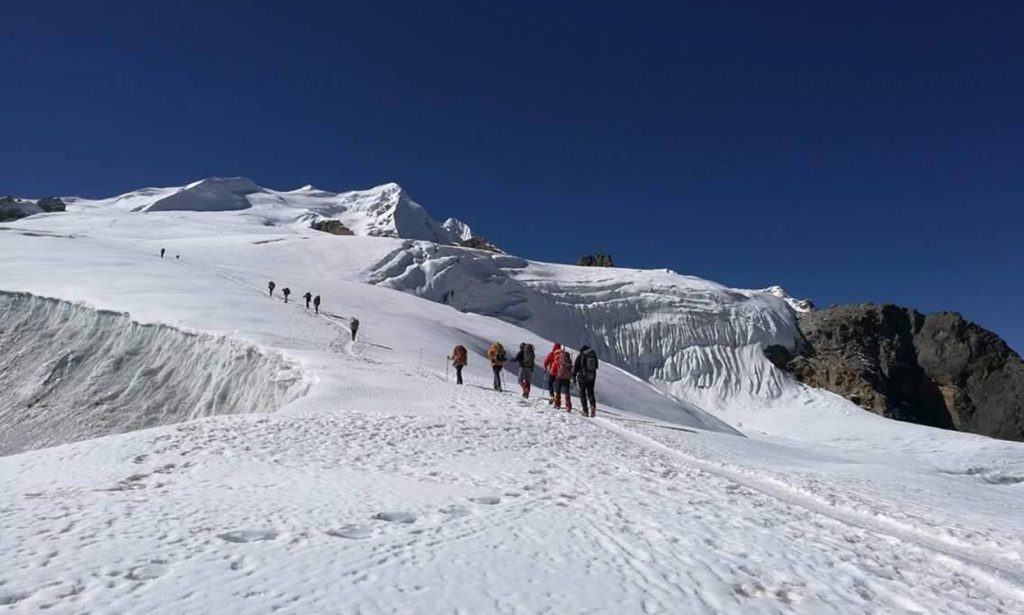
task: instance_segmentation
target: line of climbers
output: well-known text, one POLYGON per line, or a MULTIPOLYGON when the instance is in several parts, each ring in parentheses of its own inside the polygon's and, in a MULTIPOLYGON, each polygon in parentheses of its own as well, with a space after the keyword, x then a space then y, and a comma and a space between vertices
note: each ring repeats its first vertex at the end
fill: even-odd
MULTIPOLYGON (((320 295, 313 296, 308 290, 303 296, 305 303, 305 308, 308 310, 312 302, 316 314, 319 314, 319 310, 321 303, 321 299, 320 295)), ((356 339, 359 328, 359 320, 354 317, 350 319, 350 330, 353 342, 356 339)), ((269 297, 273 297, 277 284, 273 281, 269 281, 268 286, 269 297)), ((284 303, 288 303, 291 292, 290 288, 286 287, 281 290, 284 298, 284 303)))
MULTIPOLYGON (((545 357, 542 364, 546 374, 550 405, 561 410, 564 398, 566 412, 572 412, 571 384, 575 380, 580 394, 583 416, 595 417, 596 409, 595 387, 599 361, 595 350, 584 344, 574 362, 570 351, 555 341, 551 350, 545 357)), ((535 351, 532 344, 522 343, 512 362, 519 366, 518 379, 523 399, 530 399, 531 383, 536 363, 535 351)), ((503 391, 501 374, 509 358, 501 342, 493 342, 485 354, 492 368, 494 391, 503 391)), ((468 363, 468 351, 462 344, 455 346, 449 358, 456 371, 456 384, 463 384, 462 370, 468 363)))

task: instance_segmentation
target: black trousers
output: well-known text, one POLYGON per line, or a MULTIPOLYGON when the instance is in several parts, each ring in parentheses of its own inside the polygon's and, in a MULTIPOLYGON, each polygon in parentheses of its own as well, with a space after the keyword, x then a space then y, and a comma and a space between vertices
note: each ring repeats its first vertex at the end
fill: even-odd
POLYGON ((455 365, 456 377, 456 383, 462 386, 463 382, 462 371, 464 366, 462 365, 455 365))
POLYGON ((548 382, 547 384, 550 398, 554 398, 555 394, 556 385, 557 379, 555 375, 548 373, 548 382))
POLYGON ((595 390, 596 380, 588 380, 581 378, 577 382, 579 387, 582 406, 585 414, 587 413, 588 407, 596 410, 596 405, 595 390))
POLYGON ((503 389, 502 388, 501 373, 504 367, 500 365, 492 365, 492 369, 494 374, 494 389, 499 391, 503 389))

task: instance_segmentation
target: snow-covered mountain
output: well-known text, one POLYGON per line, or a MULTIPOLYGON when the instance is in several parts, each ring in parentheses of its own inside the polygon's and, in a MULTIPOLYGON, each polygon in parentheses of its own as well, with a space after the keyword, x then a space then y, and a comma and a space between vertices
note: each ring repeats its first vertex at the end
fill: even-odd
POLYGON ((1024 610, 1024 445, 885 420, 830 394, 805 387, 774 368, 761 353, 766 344, 796 344, 795 308, 783 292, 742 290, 675 273, 556 265, 454 245, 474 236, 461 221, 437 222, 393 184, 356 192, 272 191, 242 179, 206 179, 183 187, 146 189, 107 199, 66 198, 67 213, 43 213, 0 225, 0 456, 0 608, 16 612, 406 613, 410 612, 1009 613, 1024 610), (489 390, 491 371, 482 354, 493 340, 547 349, 553 341, 594 346, 601 353, 596 420, 552 410, 543 399, 544 375, 535 374, 533 400, 489 390), (466 387, 454 386, 445 357, 457 342, 470 350, 466 387), (339 220, 353 237, 312 231, 311 222, 339 220), (300 300, 306 290, 323 298, 319 315, 300 300), (349 336, 352 316, 362 323, 357 342, 349 336))
POLYGON ((307 226, 315 220, 339 220, 356 235, 415 239, 445 244, 458 244, 473 237, 470 227, 459 220, 449 219, 442 224, 437 222, 396 183, 389 183, 366 190, 336 193, 317 189, 309 185, 290 191, 277 191, 261 187, 246 178, 226 178, 210 177, 179 187, 142 189, 107 199, 94 200, 71 197, 65 199, 72 210, 102 209, 135 212, 245 212, 246 217, 254 218, 269 226, 307 226))

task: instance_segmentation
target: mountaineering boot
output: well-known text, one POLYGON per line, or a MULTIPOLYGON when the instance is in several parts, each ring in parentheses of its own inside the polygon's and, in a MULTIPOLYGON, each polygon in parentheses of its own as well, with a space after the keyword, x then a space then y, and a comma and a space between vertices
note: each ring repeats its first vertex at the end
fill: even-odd
POLYGON ((556 409, 561 409, 561 398, 560 394, 556 394, 553 399, 553 404, 556 409))

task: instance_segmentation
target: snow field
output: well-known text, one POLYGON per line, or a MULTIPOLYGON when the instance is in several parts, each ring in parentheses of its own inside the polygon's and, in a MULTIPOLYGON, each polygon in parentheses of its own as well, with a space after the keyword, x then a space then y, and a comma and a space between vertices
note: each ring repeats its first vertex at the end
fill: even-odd
POLYGON ((1019 572, 1019 563, 1003 557, 996 573, 920 542, 872 527, 870 514, 813 508, 783 492, 763 491, 760 479, 734 480, 706 463, 688 460, 733 439, 602 418, 591 421, 480 389, 425 381, 418 390, 435 401, 433 413, 347 412, 220 417, 119 436, 3 458, 4 491, 17 497, 20 506, 0 512, 3 523, 17 535, 42 532, 0 555, 0 569, 22 571, 0 589, 19 611, 79 612, 83 610, 177 612, 409 612, 742 612, 747 613, 1012 612, 1024 606, 1017 579, 998 575, 1019 572))

